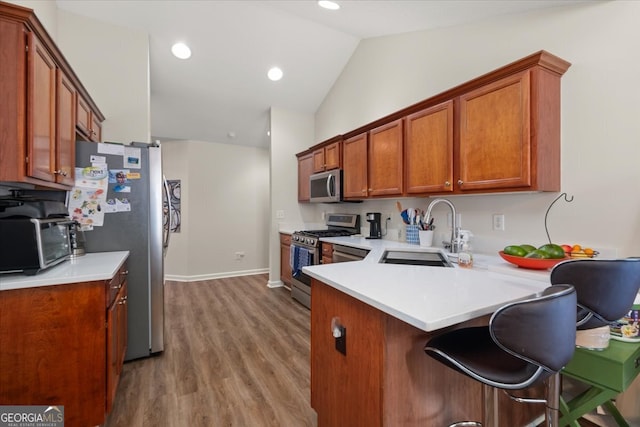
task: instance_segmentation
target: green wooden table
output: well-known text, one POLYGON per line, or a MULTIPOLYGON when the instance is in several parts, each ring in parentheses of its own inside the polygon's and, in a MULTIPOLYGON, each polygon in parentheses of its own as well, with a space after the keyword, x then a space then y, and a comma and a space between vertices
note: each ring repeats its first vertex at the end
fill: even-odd
POLYGON ((580 381, 589 385, 588 389, 568 402, 560 398, 560 408, 562 416, 559 421, 560 426, 580 427, 577 420, 582 416, 589 413, 601 405, 612 415, 619 426, 624 427, 630 427, 611 400, 626 389, 640 372, 640 343, 628 343, 611 339, 607 349, 600 351, 577 348, 573 358, 563 370, 561 374, 580 381))

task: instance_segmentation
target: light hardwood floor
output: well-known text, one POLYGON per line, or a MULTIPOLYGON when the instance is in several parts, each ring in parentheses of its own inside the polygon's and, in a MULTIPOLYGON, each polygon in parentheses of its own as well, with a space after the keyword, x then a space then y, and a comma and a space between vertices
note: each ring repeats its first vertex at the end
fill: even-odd
POLYGON ((310 373, 309 362, 310 336, 309 311, 291 299, 289 291, 284 288, 270 289, 266 287, 268 275, 257 275, 186 283, 167 282, 165 288, 165 350, 161 355, 125 363, 113 410, 105 427, 172 426, 204 426, 208 427, 227 426, 316 426, 316 416, 310 405, 310 373))

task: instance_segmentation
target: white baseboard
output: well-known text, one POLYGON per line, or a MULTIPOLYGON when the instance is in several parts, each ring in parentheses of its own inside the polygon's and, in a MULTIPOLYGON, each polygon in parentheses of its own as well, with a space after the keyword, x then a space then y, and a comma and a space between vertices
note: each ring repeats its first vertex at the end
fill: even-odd
POLYGON ((277 280, 273 281, 268 281, 267 283, 267 287, 272 288, 286 287, 284 283, 280 280, 277 280))
POLYGON ((228 272, 207 274, 201 275, 186 276, 178 275, 165 275, 165 281, 191 282, 198 281, 235 277, 253 275, 266 273, 270 272, 268 268, 264 268, 262 269, 258 269, 239 271, 228 272))

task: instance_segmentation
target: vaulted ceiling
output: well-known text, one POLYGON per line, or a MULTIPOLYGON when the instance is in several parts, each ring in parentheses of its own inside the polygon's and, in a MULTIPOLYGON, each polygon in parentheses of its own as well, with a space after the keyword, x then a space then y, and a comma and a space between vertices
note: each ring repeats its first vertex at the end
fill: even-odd
POLYGON ((362 39, 400 33, 459 25, 499 15, 523 13, 530 10, 563 6, 585 0, 455 0, 394 1, 338 0, 342 8, 336 12, 322 9, 313 0, 224 1, 158 0, 96 1, 57 0, 58 6, 67 11, 117 25, 144 30, 150 35, 151 134, 158 139, 186 139, 262 147, 268 147, 269 107, 274 106, 302 112, 315 112, 362 39), (170 47, 177 41, 184 41, 191 47, 192 57, 181 61, 171 54, 170 47), (282 80, 274 82, 267 79, 267 70, 277 65, 285 72, 282 80))

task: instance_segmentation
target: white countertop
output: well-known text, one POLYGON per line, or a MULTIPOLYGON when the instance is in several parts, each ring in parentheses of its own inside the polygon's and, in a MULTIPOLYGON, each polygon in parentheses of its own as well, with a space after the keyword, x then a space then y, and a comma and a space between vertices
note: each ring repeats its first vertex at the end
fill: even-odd
POLYGON ((52 267, 32 276, 17 273, 7 274, 0 274, 0 291, 8 290, 57 285, 72 283, 89 281, 106 280, 112 278, 129 256, 129 251, 118 251, 112 252, 88 253, 83 256, 72 259, 52 267))
POLYGON ((497 256, 474 254, 474 269, 382 264, 377 263, 386 249, 420 250, 420 246, 385 240, 370 240, 360 237, 321 238, 322 241, 367 249, 371 251, 363 261, 310 266, 302 268, 306 274, 380 310, 425 331, 433 331, 491 313, 506 303, 532 296, 549 286, 549 272, 521 269, 508 263, 497 256))

